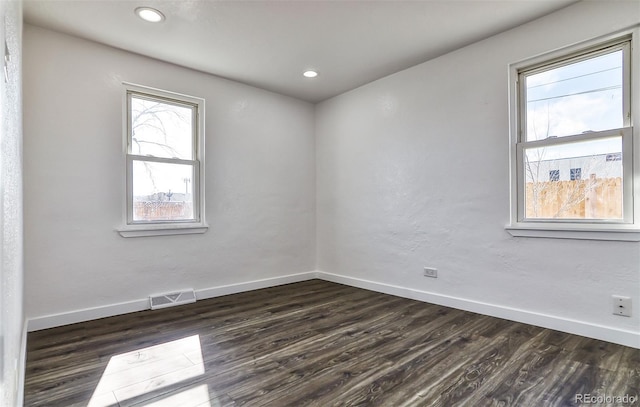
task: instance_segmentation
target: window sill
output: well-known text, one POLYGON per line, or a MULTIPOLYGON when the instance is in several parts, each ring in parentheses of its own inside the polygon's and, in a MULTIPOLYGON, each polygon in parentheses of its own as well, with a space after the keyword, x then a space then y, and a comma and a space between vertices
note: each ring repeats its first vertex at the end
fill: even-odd
POLYGON ((208 227, 206 224, 156 224, 152 225, 125 225, 116 230, 124 238, 159 236, 195 234, 202 234, 208 231, 208 227))
POLYGON ((504 228, 513 236, 518 237, 547 238, 564 239, 591 240, 614 241, 619 241, 640 242, 640 229, 632 227, 618 228, 583 228, 576 226, 558 227, 558 225, 512 225, 504 228))

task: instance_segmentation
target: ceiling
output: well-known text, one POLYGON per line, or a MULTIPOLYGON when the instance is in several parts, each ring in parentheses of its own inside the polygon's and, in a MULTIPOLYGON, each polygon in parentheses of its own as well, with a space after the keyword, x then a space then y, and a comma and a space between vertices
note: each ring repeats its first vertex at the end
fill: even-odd
POLYGON ((315 103, 532 20, 567 6, 576 0, 349 0, 264 0, 260 1, 178 0, 24 0, 24 14, 26 22, 241 82, 315 103), (166 17, 165 21, 155 24, 143 21, 133 13, 137 6, 150 6, 162 11, 166 17), (313 79, 304 78, 301 72, 310 68, 317 70, 320 76, 313 79))

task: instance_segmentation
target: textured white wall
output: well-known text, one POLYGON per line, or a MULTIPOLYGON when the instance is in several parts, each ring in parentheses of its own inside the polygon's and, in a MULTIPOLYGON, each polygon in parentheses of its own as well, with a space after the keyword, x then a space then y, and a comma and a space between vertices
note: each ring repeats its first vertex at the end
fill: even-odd
POLYGON ((314 107, 310 104, 255 88, 32 26, 26 25, 24 36, 25 230, 25 256, 26 316, 32 318, 143 299, 149 294, 184 288, 204 289, 315 270, 315 192, 314 107), (121 222, 124 167, 122 155, 122 81, 135 83, 206 98, 206 214, 210 229, 203 235, 121 238, 115 230, 121 222))
POLYGON ((433 298, 457 298, 459 303, 485 304, 502 316, 532 320, 548 316, 557 321, 577 321, 600 330, 600 325, 631 339, 640 334, 640 244, 632 242, 617 242, 513 238, 503 228, 509 221, 509 187, 508 64, 640 23, 640 1, 618 2, 582 2, 534 22, 377 81, 323 103, 317 106, 316 123, 318 269, 354 280, 366 280, 377 284, 433 293, 433 298), (632 319, 612 315, 611 294, 631 295, 635 309, 632 319), (439 268, 438 279, 422 277, 423 265, 439 268))
MULTIPOLYGON (((0 44, 3 51, 5 42, 11 57, 7 64, 8 79, 5 83, 4 74, 0 73, 0 208, 0 258, 0 406, 20 406, 22 398, 21 383, 22 377, 24 320, 23 315, 23 261, 22 192, 22 114, 21 81, 22 7, 19 1, 0 1, 0 44)), ((5 59, 3 54, 0 61, 0 69, 5 59)))

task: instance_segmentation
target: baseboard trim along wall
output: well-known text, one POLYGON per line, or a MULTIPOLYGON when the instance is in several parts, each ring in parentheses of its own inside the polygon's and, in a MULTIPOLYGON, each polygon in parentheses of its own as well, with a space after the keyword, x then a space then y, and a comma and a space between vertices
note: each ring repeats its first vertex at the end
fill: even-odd
POLYGON ((252 281, 222 286, 199 290, 196 290, 196 296, 197 300, 211 298, 259 289, 303 281, 319 278, 318 273, 314 271, 288 275, 285 276, 252 281))
MULTIPOLYGON (((308 280, 316 278, 378 292, 496 317, 606 341, 640 349, 640 333, 563 318, 487 303, 433 293, 321 271, 306 272, 197 290, 195 297, 199 300, 308 280)), ((150 309, 149 299, 145 299, 35 318, 28 321, 28 331, 35 331, 80 322, 150 309)))
POLYGON ((325 280, 378 292, 425 302, 449 307, 500 318, 587 337, 601 340, 640 349, 640 332, 628 331, 600 325, 548 315, 492 304, 417 290, 404 287, 360 279, 347 276, 318 271, 318 278, 325 280))
POLYGON ((150 309, 150 306, 148 298, 138 300, 85 309, 33 318, 28 320, 28 331, 30 332, 92 320, 150 309))
MULTIPOLYGON (((147 298, 132 301, 56 314, 33 318, 28 320, 28 332, 35 331, 92 320, 150 309, 149 298, 147 298)), ((195 291, 197 300, 205 299, 248 291, 318 278, 318 274, 314 271, 306 272, 252 281, 209 288, 195 291)))

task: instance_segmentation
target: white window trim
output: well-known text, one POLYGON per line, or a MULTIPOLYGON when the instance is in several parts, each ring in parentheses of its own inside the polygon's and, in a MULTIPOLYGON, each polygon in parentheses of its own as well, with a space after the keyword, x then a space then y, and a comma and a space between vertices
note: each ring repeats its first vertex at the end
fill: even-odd
POLYGON ((509 67, 510 169, 510 224, 504 228, 514 237, 530 237, 625 241, 640 241, 640 156, 640 93, 637 86, 640 80, 640 25, 634 28, 585 42, 512 64, 509 67), (584 50, 618 40, 631 37, 630 59, 633 63, 624 62, 630 67, 631 87, 630 103, 631 121, 626 128, 609 131, 623 136, 623 160, 632 160, 633 165, 625 166, 623 178, 634 181, 624 183, 624 193, 628 203, 625 207, 625 222, 559 220, 554 222, 530 220, 522 221, 520 217, 524 196, 519 186, 523 181, 517 167, 521 162, 522 147, 518 147, 520 128, 520 104, 518 98, 520 92, 518 80, 520 70, 540 64, 551 63, 556 59, 565 59, 584 50))
MULTIPOLYGON (((123 200, 122 214, 123 224, 116 229, 122 237, 141 237, 191 234, 204 234, 208 229, 205 217, 205 147, 204 140, 205 118, 205 103, 204 99, 126 82, 123 82, 123 89, 123 168, 126 169, 122 188, 123 194, 123 200), (129 207, 132 202, 131 189, 131 172, 132 161, 135 156, 129 153, 129 129, 128 92, 136 92, 162 98, 190 103, 197 107, 196 131, 194 144, 195 150, 194 160, 185 160, 194 162, 195 168, 194 197, 194 206, 196 221, 178 221, 164 222, 132 223, 130 216, 131 211, 129 207)), ((160 158, 153 158, 154 161, 166 161, 160 158)))

